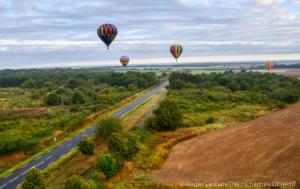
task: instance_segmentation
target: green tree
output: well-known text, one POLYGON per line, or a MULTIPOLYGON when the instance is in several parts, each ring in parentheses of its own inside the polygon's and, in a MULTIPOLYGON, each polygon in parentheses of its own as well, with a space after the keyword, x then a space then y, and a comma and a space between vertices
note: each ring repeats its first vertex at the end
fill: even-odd
POLYGON ((240 87, 239 83, 235 80, 231 80, 227 86, 231 91, 236 91, 240 89, 240 87))
POLYGON ((177 80, 173 80, 170 84, 170 87, 173 89, 181 89, 185 87, 186 82, 182 80, 178 79, 177 80))
POLYGON ((97 126, 96 135, 97 137, 101 137, 108 138, 112 133, 117 132, 121 132, 122 128, 122 125, 119 119, 117 119, 110 117, 108 117, 103 119, 98 122, 97 121, 96 128, 97 126))
POLYGON ((246 81, 242 81, 240 84, 240 89, 243 90, 247 90, 251 87, 250 86, 246 81))
POLYGON ((94 154, 95 144, 95 142, 89 137, 85 135, 80 141, 78 144, 79 149, 83 154, 90 155, 94 154))
POLYGON ((57 87, 53 82, 49 81, 48 81, 44 83, 43 87, 47 88, 49 91, 55 89, 57 87))
POLYGON ((183 117, 181 112, 179 109, 179 108, 175 102, 168 100, 164 100, 166 101, 161 102, 159 107, 154 111, 154 118, 151 119, 151 127, 159 131, 171 130, 175 130, 183 124, 183 117))
POLYGON ((133 136, 132 136, 128 138, 126 144, 126 154, 128 159, 132 159, 132 158, 140 149, 138 140, 133 136))
POLYGON ((80 85, 84 85, 84 84, 83 80, 82 80, 78 78, 72 78, 74 79, 70 79, 67 84, 67 87, 73 89, 79 87, 80 85))
POLYGON ((56 105, 60 105, 62 100, 61 101, 61 97, 55 93, 51 93, 49 94, 45 97, 44 101, 46 105, 54 106, 56 105))
POLYGON ((129 84, 128 86, 128 90, 131 91, 136 91, 138 88, 137 89, 136 85, 132 84, 129 84))
POLYGON ((99 171, 103 172, 105 174, 108 179, 113 177, 117 172, 117 165, 116 160, 110 155, 112 154, 102 154, 97 158, 96 169, 99 171))
POLYGON ((21 186, 21 189, 45 189, 45 185, 42 173, 38 169, 34 168, 30 170, 24 180, 24 181, 21 186))
POLYGON ((111 153, 112 153, 116 156, 122 158, 127 159, 127 152, 126 139, 119 133, 113 133, 108 139, 108 147, 111 153))
POLYGON ((27 80, 23 83, 22 83, 21 87, 26 88, 35 88, 36 86, 36 81, 32 79, 29 79, 27 80))
POLYGON ((73 103, 78 104, 82 104, 86 102, 87 100, 87 98, 85 94, 80 90, 75 90, 73 94, 72 101, 73 103))
POLYGON ((64 189, 88 189, 90 188, 88 183, 86 183, 82 177, 74 175, 75 176, 73 176, 67 180, 65 184, 64 189))

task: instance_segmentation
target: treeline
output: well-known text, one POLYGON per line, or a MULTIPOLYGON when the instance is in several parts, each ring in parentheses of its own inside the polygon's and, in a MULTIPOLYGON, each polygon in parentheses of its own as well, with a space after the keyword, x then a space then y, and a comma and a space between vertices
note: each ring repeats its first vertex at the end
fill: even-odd
POLYGON ((181 73, 177 72, 173 73, 169 76, 170 88, 175 89, 181 89, 186 87, 195 86, 204 89, 221 86, 228 89, 233 92, 240 91, 258 92, 260 94, 264 95, 267 99, 279 101, 283 103, 294 103, 299 99, 300 95, 300 81, 296 78, 287 77, 285 76, 268 73, 248 72, 234 73, 231 71, 227 71, 223 73, 218 73, 204 74, 194 75, 187 73, 181 73))
POLYGON ((0 71, 0 87, 6 88, 11 87, 19 87, 36 90, 32 96, 37 99, 43 97, 46 105, 58 105, 62 104, 66 105, 77 104, 83 104, 87 102, 93 102, 98 100, 112 104, 118 101, 122 96, 114 98, 110 96, 112 90, 116 89, 121 91, 135 91, 139 89, 145 89, 159 82, 155 73, 151 72, 146 73, 134 72, 119 73, 111 72, 96 72, 84 70, 58 69, 52 70, 8 70, 0 71), (107 87, 109 86, 114 86, 114 88, 107 87), (101 92, 101 96, 97 95, 101 92))
POLYGON ((275 67, 278 68, 300 68, 300 63, 296 63, 298 64, 276 64, 275 67))
POLYGON ((138 72, 114 73, 116 72, 95 72, 88 70, 57 69, 41 70, 34 69, 32 70, 4 70, 0 71, 0 87, 15 87, 34 88, 38 88, 60 86, 64 86, 66 85, 71 88, 74 88, 81 84, 88 81, 96 85, 102 84, 104 83, 112 85, 123 86, 127 87, 131 84, 139 88, 145 88, 150 86, 156 83, 157 81, 155 73, 151 72, 144 73, 138 72))

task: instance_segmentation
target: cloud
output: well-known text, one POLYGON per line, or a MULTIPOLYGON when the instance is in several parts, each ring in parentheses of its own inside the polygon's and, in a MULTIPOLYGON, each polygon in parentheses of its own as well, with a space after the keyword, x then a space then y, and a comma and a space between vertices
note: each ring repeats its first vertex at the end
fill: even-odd
POLYGON ((184 56, 191 56, 259 54, 297 53, 300 49, 300 23, 299 0, 206 0, 202 1, 194 0, 166 0, 162 1, 144 0, 133 0, 129 1, 117 0, 95 0, 72 0, 63 1, 55 0, 51 1, 45 0, 29 0, 25 2, 17 0, 0 0, 0 54, 0 66, 8 65, 37 64, 41 65, 56 62, 67 62, 109 60, 117 60, 119 56, 126 54, 134 58, 146 59, 151 57, 164 58, 169 57, 169 45, 173 43, 181 43, 184 47, 184 56), (96 33, 96 29, 102 23, 113 23, 118 27, 119 33, 110 50, 106 50, 105 46, 99 39, 96 33))
POLYGON ((285 2, 285 0, 256 0, 256 3, 264 5, 270 5, 277 4, 281 4, 285 2))

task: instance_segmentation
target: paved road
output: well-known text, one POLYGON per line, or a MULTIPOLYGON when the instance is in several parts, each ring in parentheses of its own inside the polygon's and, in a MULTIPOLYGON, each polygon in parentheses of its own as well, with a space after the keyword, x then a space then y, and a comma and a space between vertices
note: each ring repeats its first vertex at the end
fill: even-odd
MULTIPOLYGON (((14 172, 6 177, 0 180, 0 189, 12 189, 16 188, 20 184, 21 184, 28 171, 32 168, 37 168, 41 170, 45 168, 49 165, 57 160, 74 148, 76 147, 81 138, 85 135, 92 136, 96 130, 96 126, 92 126, 59 146, 52 150, 42 155, 14 172)), ((166 82, 153 89, 135 101, 118 111, 113 114, 113 117, 119 118, 123 116, 131 110, 141 104, 150 97, 156 93, 160 90, 168 85, 168 82, 166 82)))

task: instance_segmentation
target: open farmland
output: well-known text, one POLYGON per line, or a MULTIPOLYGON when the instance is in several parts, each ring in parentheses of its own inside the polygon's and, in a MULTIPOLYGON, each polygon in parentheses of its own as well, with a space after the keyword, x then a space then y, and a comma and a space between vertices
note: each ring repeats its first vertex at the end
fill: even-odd
POLYGON ((300 182, 300 121, 299 117, 300 113, 300 102, 287 108, 267 115, 246 123, 206 134, 181 143, 175 146, 163 168, 155 173, 155 177, 163 183, 182 184, 188 184, 206 182, 255 181, 295 181, 300 182))

